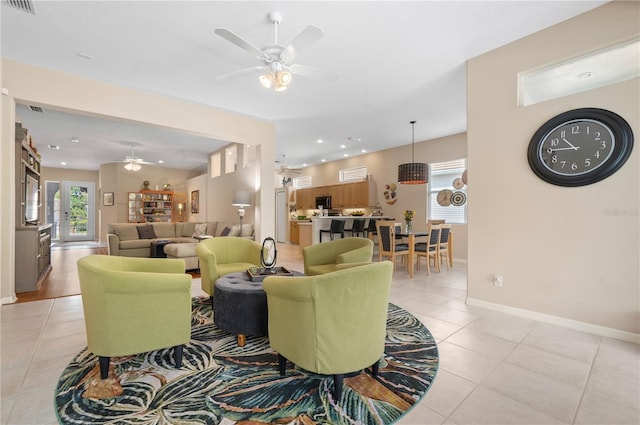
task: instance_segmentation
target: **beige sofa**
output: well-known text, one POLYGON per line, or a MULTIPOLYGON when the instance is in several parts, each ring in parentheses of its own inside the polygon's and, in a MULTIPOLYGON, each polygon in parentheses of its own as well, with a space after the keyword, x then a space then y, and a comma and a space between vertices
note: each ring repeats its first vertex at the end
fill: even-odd
MULTIPOLYGON (((107 224, 107 231, 108 251, 109 255, 132 257, 150 257, 151 251, 151 243, 160 240, 168 240, 170 244, 194 244, 200 242, 196 237, 205 237, 236 236, 254 239, 254 224, 243 224, 241 229, 239 224, 226 222, 214 222, 201 223, 190 222, 164 223, 123 223, 107 224)), ((185 262, 185 269, 191 269, 198 267, 195 245, 169 248, 169 253, 165 250, 171 245, 166 245, 164 250, 169 258, 183 258, 185 262)))

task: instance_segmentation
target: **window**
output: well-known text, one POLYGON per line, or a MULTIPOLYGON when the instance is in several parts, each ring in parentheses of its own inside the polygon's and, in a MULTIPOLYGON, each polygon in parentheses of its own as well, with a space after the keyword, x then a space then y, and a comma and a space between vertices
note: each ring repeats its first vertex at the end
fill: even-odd
POLYGON ((312 181, 311 176, 301 176, 303 177, 299 177, 293 178, 293 187, 296 188, 300 188, 309 187, 312 185, 312 181))
POLYGON ((460 206, 448 205, 450 206, 441 206, 437 201, 437 194, 442 190, 447 189, 453 192, 460 191, 464 193, 466 199, 466 193, 467 189, 466 185, 459 189, 455 189, 453 185, 454 180, 461 177, 466 168, 466 159, 461 159, 438 163, 429 164, 428 203, 427 207, 428 213, 428 219, 445 219, 447 223, 467 223, 467 205, 466 201, 460 206))
POLYGON ((237 151, 237 145, 233 144, 225 149, 225 172, 226 174, 235 172, 237 168, 237 160, 238 156, 237 151))
POLYGON ((211 178, 219 177, 221 174, 221 155, 218 151, 218 153, 215 153, 210 156, 211 166, 211 178))
POLYGON ((254 145, 244 145, 243 152, 243 168, 246 168, 255 166, 257 162, 257 147, 254 145))
POLYGON ((362 166, 358 167, 340 170, 339 175, 339 181, 342 182, 357 180, 362 180, 366 179, 367 175, 367 170, 366 166, 362 166))

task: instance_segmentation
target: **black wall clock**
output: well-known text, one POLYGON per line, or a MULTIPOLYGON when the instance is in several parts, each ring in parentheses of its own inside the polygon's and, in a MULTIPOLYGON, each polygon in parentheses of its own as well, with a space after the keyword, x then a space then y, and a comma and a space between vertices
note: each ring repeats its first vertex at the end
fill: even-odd
POLYGON ((555 185, 572 187, 592 184, 612 175, 626 162, 633 148, 633 133, 631 127, 622 117, 611 111, 595 108, 581 108, 562 113, 550 119, 539 128, 531 139, 528 149, 528 161, 531 168, 538 177, 547 182, 555 185))

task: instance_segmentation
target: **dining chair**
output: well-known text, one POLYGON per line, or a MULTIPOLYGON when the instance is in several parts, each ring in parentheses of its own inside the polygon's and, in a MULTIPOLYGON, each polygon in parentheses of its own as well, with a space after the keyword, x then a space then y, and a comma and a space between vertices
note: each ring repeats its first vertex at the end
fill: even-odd
POLYGON ((365 235, 365 219, 361 219, 355 218, 357 219, 353 219, 352 227, 348 229, 344 229, 345 232, 349 232, 354 237, 361 233, 362 237, 366 236, 365 235))
POLYGON ((365 233, 365 237, 371 240, 375 243, 375 237, 377 234, 377 230, 376 223, 377 219, 371 218, 370 217, 365 233))
POLYGON ((439 243, 438 250, 439 262, 441 265, 443 258, 447 266, 447 269, 451 269, 452 265, 450 261, 449 250, 449 242, 451 231, 451 224, 442 224, 441 227, 439 243))
POLYGON ((340 234, 342 238, 345 238, 345 231, 344 227, 346 222, 343 220, 331 219, 330 229, 326 230, 319 230, 319 239, 322 243, 322 237, 323 233, 329 233, 330 240, 334 240, 334 234, 340 234))
POLYGON ((440 271, 438 247, 440 242, 441 224, 434 224, 429 229, 429 238, 428 242, 420 242, 415 244, 414 248, 416 257, 417 269, 420 269, 421 256, 426 259, 427 272, 430 276, 430 262, 432 258, 434 262, 434 267, 437 272, 440 271))
POLYGON ((376 224, 379 241, 379 246, 378 250, 379 254, 379 261, 383 261, 384 258, 388 258, 393 262, 395 271, 396 265, 396 257, 404 258, 408 258, 409 250, 408 244, 396 244, 396 224, 394 221, 378 220, 376 224))
POLYGON ((432 225, 439 224, 445 224, 446 219, 430 219, 429 221, 428 219, 427 225, 428 227, 432 225))

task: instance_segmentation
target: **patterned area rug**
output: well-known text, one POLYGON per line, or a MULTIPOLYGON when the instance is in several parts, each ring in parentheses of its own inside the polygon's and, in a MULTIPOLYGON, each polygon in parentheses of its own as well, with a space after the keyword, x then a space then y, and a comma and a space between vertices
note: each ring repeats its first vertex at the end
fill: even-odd
POLYGON ((62 373, 56 389, 55 401, 59 422, 65 424, 103 423, 132 424, 270 424, 392 424, 413 407, 426 393, 434 380, 438 366, 438 351, 434 339, 426 327, 411 314, 389 303, 385 354, 377 379, 364 372, 345 378, 343 393, 339 400, 333 399, 333 377, 315 374, 296 368, 292 371, 290 362, 285 378, 279 375, 277 355, 271 350, 267 337, 248 337, 246 347, 237 347, 235 336, 220 330, 213 323, 209 298, 199 297, 192 301, 192 339, 185 348, 182 370, 173 368, 172 350, 168 349, 112 359, 109 379, 100 380, 96 357, 86 349, 79 353, 62 373))

